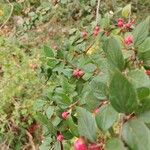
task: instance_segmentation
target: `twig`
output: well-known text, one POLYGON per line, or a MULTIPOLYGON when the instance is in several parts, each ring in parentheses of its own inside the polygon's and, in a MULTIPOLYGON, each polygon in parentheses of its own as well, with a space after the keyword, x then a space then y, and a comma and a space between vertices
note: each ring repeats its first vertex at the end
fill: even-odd
POLYGON ((0 30, 4 27, 9 20, 13 12, 13 8, 14 8, 12 4, 11 4, 9 0, 6 0, 11 7, 11 10, 9 15, 5 22, 0 26, 0 30))
POLYGON ((77 103, 78 105, 79 100, 77 100, 77 101, 70 105, 69 108, 70 109, 72 109, 77 103))
POLYGON ((119 134, 119 138, 122 139, 122 132, 124 121, 124 115, 120 114, 120 125, 119 134))
POLYGON ((31 143, 32 150, 36 150, 36 148, 34 144, 32 135, 27 131, 26 132, 27 136, 28 134, 30 145, 31 143))
POLYGON ((99 14, 100 4, 100 0, 98 0, 97 4, 96 17, 96 24, 98 24, 99 14))

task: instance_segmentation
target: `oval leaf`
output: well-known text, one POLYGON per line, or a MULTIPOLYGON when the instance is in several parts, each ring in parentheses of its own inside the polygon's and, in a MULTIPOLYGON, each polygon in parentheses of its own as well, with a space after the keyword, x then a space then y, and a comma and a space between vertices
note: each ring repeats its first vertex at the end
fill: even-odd
POLYGON ((95 142, 96 138, 97 131, 95 130, 97 130, 95 118, 94 117, 90 112, 83 108, 78 107, 77 109, 78 117, 78 128, 80 136, 83 136, 88 139, 92 142, 95 142))
POLYGON ((129 121, 123 125, 123 127, 122 136, 124 140, 127 144, 132 150, 149 150, 150 148, 150 131, 144 123, 139 120, 135 119, 130 121, 129 121))
POLYGON ((116 72, 114 75, 112 80, 110 84, 110 90, 109 92, 110 96, 110 100, 112 105, 118 112, 123 113, 130 113, 135 111, 138 105, 137 99, 137 95, 135 89, 134 89, 132 84, 119 72, 116 72))
POLYGON ((96 116, 96 122, 98 127, 104 131, 108 130, 114 123, 117 119, 118 115, 118 114, 111 105, 105 105, 101 107, 100 110, 96 116))
POLYGON ((110 64, 118 68, 119 70, 123 70, 124 68, 124 59, 122 54, 121 47, 118 41, 113 37, 109 38, 104 42, 103 49, 106 54, 108 61, 110 64))
POLYGON ((121 140, 116 138, 111 138, 113 139, 108 140, 106 144, 105 150, 127 150, 124 145, 122 141, 121 140))

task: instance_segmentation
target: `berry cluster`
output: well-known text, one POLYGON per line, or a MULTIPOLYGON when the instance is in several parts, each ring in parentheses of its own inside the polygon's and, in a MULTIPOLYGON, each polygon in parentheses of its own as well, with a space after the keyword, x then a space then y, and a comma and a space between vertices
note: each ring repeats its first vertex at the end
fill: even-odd
POLYGON ((117 21, 117 26, 120 28, 129 30, 130 29, 131 29, 134 24, 135 20, 134 19, 130 21, 129 20, 126 24, 124 20, 125 19, 119 18, 117 21))

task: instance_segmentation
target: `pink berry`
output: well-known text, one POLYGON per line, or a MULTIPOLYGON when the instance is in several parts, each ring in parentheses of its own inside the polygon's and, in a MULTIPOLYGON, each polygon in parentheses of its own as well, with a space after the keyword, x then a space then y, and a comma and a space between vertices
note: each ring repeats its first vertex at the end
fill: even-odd
POLYGON ((96 115, 99 111, 101 109, 97 108, 94 110, 94 115, 96 115))
POLYGON ((84 74, 85 73, 81 70, 78 71, 78 76, 82 77, 84 74))
POLYGON ((88 149, 85 143, 84 139, 80 138, 74 143, 74 150, 88 150, 88 149))
POLYGON ((60 132, 57 136, 57 141, 58 141, 62 142, 64 139, 64 137, 60 132))
POLYGON ((82 31, 84 32, 81 32, 81 36, 84 38, 85 38, 89 35, 88 34, 86 31, 82 31))
POLYGON ((150 70, 146 70, 146 73, 149 77, 150 75, 150 70))
POLYGON ((94 36, 97 36, 99 33, 99 31, 94 30, 93 33, 94 36))
POLYGON ((132 24, 133 23, 129 22, 124 25, 126 29, 131 29, 132 24))
POLYGON ((98 26, 97 26, 93 29, 98 32, 100 31, 100 27, 98 26))
POLYGON ((77 69, 73 71, 73 76, 76 77, 78 76, 79 69, 77 69))
POLYGON ((61 115, 63 119, 67 119, 69 114, 68 112, 63 112, 61 115))
POLYGON ((119 28, 120 26, 120 28, 124 26, 124 20, 120 18, 119 20, 118 18, 117 24, 119 28))
POLYGON ((127 36, 124 40, 124 44, 128 46, 132 44, 133 42, 133 37, 134 36, 131 35, 127 36))
POLYGON ((102 150, 102 147, 94 143, 94 144, 89 145, 89 146, 88 150, 102 150))
POLYGON ((84 72, 83 71, 79 69, 75 69, 73 72, 73 76, 77 78, 79 78, 83 76, 84 74, 84 72))

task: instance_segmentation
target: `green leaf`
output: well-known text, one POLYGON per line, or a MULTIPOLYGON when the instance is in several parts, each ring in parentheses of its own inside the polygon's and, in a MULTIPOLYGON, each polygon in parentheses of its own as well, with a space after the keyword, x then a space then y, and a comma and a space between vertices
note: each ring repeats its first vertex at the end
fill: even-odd
POLYGON ((96 123, 94 116, 89 112, 86 109, 78 107, 77 109, 78 119, 78 129, 80 136, 83 136, 88 139, 92 142, 94 142, 96 139, 97 130, 96 123))
POLYGON ((122 10, 122 15, 123 17, 128 18, 131 14, 131 4, 129 4, 125 6, 122 10))
POLYGON ((73 135, 77 137, 79 136, 78 133, 78 129, 77 125, 73 122, 73 120, 71 116, 68 116, 70 117, 66 120, 70 130, 73 135))
POLYGON ((84 104, 86 104, 86 108, 89 108, 87 109, 92 111, 99 105, 100 101, 94 94, 93 91, 92 91, 90 86, 88 85, 90 84, 85 84, 83 90, 82 91, 81 100, 85 102, 81 102, 84 104))
POLYGON ((135 88, 139 89, 137 88, 145 87, 150 88, 150 80, 148 76, 146 75, 145 70, 139 69, 134 69, 136 70, 131 70, 128 74, 129 79, 131 82, 135 87, 135 88))
POLYGON ((49 132, 55 134, 56 134, 56 130, 50 120, 46 119, 48 118, 42 114, 43 113, 37 112, 34 116, 37 121, 42 125, 48 128, 49 132))
POLYGON ((97 68, 94 64, 90 63, 83 66, 84 71, 90 73, 95 72, 93 71, 97 68))
POLYGON ((112 65, 116 67, 120 70, 123 70, 124 68, 124 63, 125 65, 124 60, 121 49, 121 47, 118 41, 113 37, 112 37, 110 38, 109 38, 104 42, 103 49, 106 54, 106 56, 108 60, 108 62, 112 65))
POLYGON ((52 142, 52 138, 49 136, 50 137, 46 137, 41 145, 40 144, 39 150, 50 150, 51 145, 49 144, 52 142))
POLYGON ((144 122, 146 123, 150 123, 150 110, 148 111, 147 111, 139 115, 138 118, 139 119, 144 122))
POLYGON ((110 104, 106 105, 105 105, 100 108, 100 110, 96 115, 96 122, 98 127, 104 131, 108 130, 114 123, 117 119, 118 118, 118 114, 110 104))
POLYGON ((108 140, 105 147, 105 150, 127 150, 124 145, 122 141, 120 139, 116 138, 111 138, 113 139, 108 140))
POLYGON ((58 60, 50 59, 49 59, 47 63, 47 64, 50 68, 50 69, 55 67, 59 62, 58 60))
POLYGON ((122 135, 123 139, 132 150, 149 150, 150 146, 150 131, 144 123, 137 119, 132 119, 134 120, 131 120, 127 122, 123 125, 122 135))
POLYGON ((149 33, 150 19, 150 17, 147 17, 145 21, 143 21, 138 25, 136 27, 133 32, 134 42, 135 46, 138 46, 145 40, 149 33))
POLYGON ((44 50, 46 57, 54 57, 54 53, 52 49, 49 47, 45 45, 44 46, 44 50))
POLYGON ((94 96, 99 99, 103 99, 107 98, 107 94, 108 88, 106 84, 102 79, 101 77, 94 77, 90 83, 90 86, 92 90, 94 96))
POLYGON ((49 106, 46 110, 46 112, 45 112, 48 119, 50 119, 52 116, 54 112, 55 107, 53 106, 49 106))
POLYGON ((140 105, 138 109, 138 113, 140 113, 140 114, 146 111, 149 111, 150 109, 150 97, 147 97, 145 98, 140 101, 140 105))
POLYGON ((129 113, 134 112, 137 108, 138 104, 136 91, 135 90, 133 86, 120 72, 116 72, 114 75, 110 84, 109 95, 110 93, 110 100, 112 105, 118 112, 123 113, 129 113))
POLYGON ((144 63, 144 65, 150 67, 150 37, 148 37, 139 47, 137 50, 138 52, 138 56, 144 63))
POLYGON ((54 146, 54 150, 61 150, 61 146, 60 142, 55 142, 54 146))
POLYGON ((146 74, 144 68, 143 70, 141 69, 137 69, 135 70, 131 70, 128 74, 129 79, 133 85, 137 90, 138 95, 139 99, 142 99, 146 97, 150 94, 150 80, 148 76, 146 74))
POLYGON ((65 140, 69 140, 73 138, 74 137, 70 131, 68 130, 64 130, 66 131, 62 131, 62 133, 64 137, 65 140))

